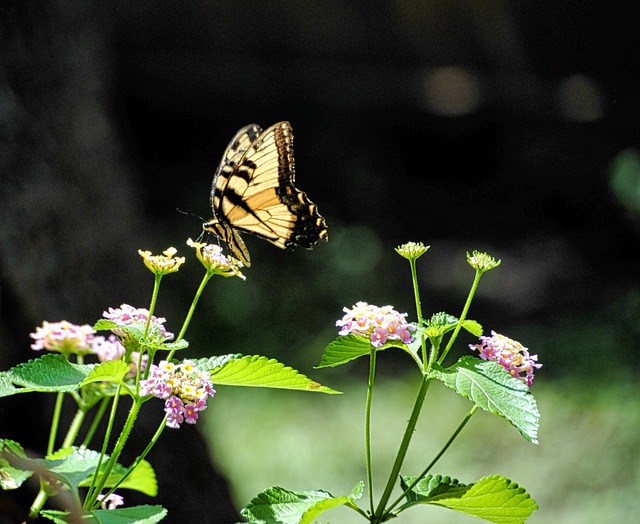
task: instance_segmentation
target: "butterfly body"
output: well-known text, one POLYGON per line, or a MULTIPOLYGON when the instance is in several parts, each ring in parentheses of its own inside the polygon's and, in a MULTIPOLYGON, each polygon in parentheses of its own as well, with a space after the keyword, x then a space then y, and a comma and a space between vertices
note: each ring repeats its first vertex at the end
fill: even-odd
POLYGON ((249 254, 240 232, 252 233, 283 249, 298 245, 309 249, 321 240, 327 241, 328 234, 324 218, 318 213, 316 205, 294 185, 295 173, 292 130, 289 122, 280 122, 263 131, 257 124, 251 124, 238 131, 228 146, 214 176, 211 192, 212 219, 203 224, 203 229, 216 235, 228 245, 232 253, 247 266, 251 266, 249 254))

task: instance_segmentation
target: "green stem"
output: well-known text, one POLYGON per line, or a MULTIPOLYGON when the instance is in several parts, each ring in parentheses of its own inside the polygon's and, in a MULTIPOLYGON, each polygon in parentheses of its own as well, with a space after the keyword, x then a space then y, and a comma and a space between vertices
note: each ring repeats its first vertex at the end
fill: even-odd
POLYGON ((101 470, 102 462, 106 454, 108 445, 115 421, 120 395, 120 386, 117 387, 116 393, 113 399, 110 415, 104 435, 100 458, 99 458, 93 478, 86 497, 84 506, 85 508, 90 507, 88 501, 92 504, 102 488, 96 492, 96 486, 99 481, 99 473, 101 470))
MULTIPOLYGON (((414 295, 418 325, 423 326, 423 321, 421 303, 417 272, 416 259, 409 259, 414 295)), ((422 359, 421 366, 423 373, 426 369, 427 355, 426 337, 422 333, 421 338, 422 359)))
POLYGON ((86 435, 80 447, 85 448, 89 445, 103 417, 110 400, 110 398, 106 397, 101 400, 98 410, 86 435))
POLYGON ((476 291, 482 274, 480 271, 476 271, 476 275, 462 312, 460 318, 452 335, 444 351, 438 360, 438 364, 442 364, 446 356, 451 348, 461 329, 476 291))
POLYGON ((35 499, 30 508, 29 515, 29 521, 33 521, 36 520, 40 511, 44 506, 48 498, 48 496, 44 488, 43 484, 45 481, 41 479, 40 484, 41 486, 37 495, 35 499))
POLYGON ((152 294, 151 302, 149 308, 149 313, 145 328, 144 339, 146 341, 155 309, 159 292, 160 284, 163 275, 161 274, 155 274, 154 283, 154 288, 152 294))
MULTIPOLYGON (((189 325, 198 302, 209 280, 214 274, 213 272, 207 271, 195 295, 182 327, 176 339, 176 342, 182 340, 184 336, 189 325)), ((167 360, 170 360, 175 352, 175 349, 168 354, 167 360)))
POLYGON ((100 494, 119 458, 123 448, 132 430, 142 404, 141 400, 134 400, 124 427, 115 445, 112 453, 103 472, 100 472, 100 477, 94 488, 90 498, 85 503, 85 508, 94 507, 98 494, 100 494))
POLYGON ((411 274, 413 286, 416 308, 418 322, 421 326, 422 322, 422 312, 420 296, 418 281, 417 273, 416 260, 411 258, 409 261, 410 262, 411 274))
POLYGON ((385 514, 388 515, 405 497, 427 474, 448 449, 479 407, 474 405, 473 407, 460 423, 452 435, 431 462, 415 479, 400 496, 389 507, 385 514))
MULTIPOLYGON (((118 488, 136 468, 148 454, 160 437, 166 426, 167 417, 165 416, 149 443, 142 452, 129 467, 122 477, 117 482, 105 495, 106 497, 115 492, 118 488)), ((96 500, 94 509, 96 509, 99 504, 96 500)))
POLYGON ((427 375, 423 375, 420 388, 406 429, 386 486, 375 513, 373 522, 383 522, 382 517, 385 512, 386 505, 390 497, 401 468, 417 423, 424 400, 430 384, 430 380, 427 375))
POLYGON ((81 406, 76 413, 68 430, 63 443, 62 446, 63 449, 72 446, 80 430, 82 424, 84 420, 86 413, 85 409, 81 406))
POLYGON ((64 397, 64 392, 59 392, 56 397, 56 401, 54 409, 50 431, 48 444, 47 449, 47 454, 51 454, 55 449, 55 440, 57 435, 64 397))
POLYGON ((367 477, 369 496, 370 510, 372 514, 374 510, 372 470, 371 445, 371 419, 372 399, 376 368, 376 348, 372 346, 370 357, 370 365, 367 392, 365 426, 365 438, 366 460, 367 477))

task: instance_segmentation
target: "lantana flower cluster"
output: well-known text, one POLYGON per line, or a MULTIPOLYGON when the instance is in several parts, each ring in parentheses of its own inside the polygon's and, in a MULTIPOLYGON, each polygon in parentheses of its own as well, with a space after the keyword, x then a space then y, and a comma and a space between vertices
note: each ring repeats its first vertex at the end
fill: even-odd
MULTIPOLYGON (((145 326, 149 316, 149 310, 142 308, 136 308, 127 304, 123 304, 118 308, 111 308, 103 312, 103 318, 110 320, 117 324, 126 326, 137 323, 145 326)), ((156 333, 164 340, 169 340, 173 338, 174 334, 167 331, 164 325, 166 319, 162 317, 151 316, 151 332, 156 333)), ((126 337, 127 335, 125 331, 118 329, 111 330, 117 335, 121 337, 126 337)))
POLYGON ((246 281, 246 277, 242 274, 241 269, 243 266, 242 262, 232 257, 224 255, 222 247, 215 244, 209 244, 193 241, 190 237, 186 244, 196 249, 196 256, 210 274, 217 274, 226 277, 230 277, 237 276, 246 281))
MULTIPOLYGON (((121 329, 116 328, 112 330, 114 334, 107 337, 96 335, 96 331, 89 325, 77 325, 64 320, 59 322, 45 322, 29 335, 36 341, 30 346, 34 350, 45 350, 57 352, 67 355, 73 354, 80 355, 96 354, 100 362, 122 359, 126 352, 121 340, 127 338, 127 333, 121 329)), ((111 308, 103 313, 103 317, 120 325, 130 325, 134 323, 146 324, 149 314, 148 310, 124 304, 117 308, 111 308)), ((151 321, 151 331, 164 340, 173 338, 173 333, 168 332, 163 325, 166 319, 152 316, 151 321)), ((139 352, 133 351, 130 360, 133 374, 140 358, 139 352)), ((145 370, 148 357, 144 354, 141 369, 145 370)))
POLYGON ((484 336, 480 337, 481 343, 468 346, 472 349, 478 350, 481 358, 485 360, 494 361, 503 367, 513 376, 523 381, 531 388, 534 377, 535 369, 539 368, 543 365, 537 362, 537 355, 530 355, 528 349, 524 347, 518 342, 507 337, 492 331, 492 336, 484 336))
POLYGON ((79 326, 65 320, 58 322, 50 322, 44 321, 42 327, 37 327, 35 332, 29 335, 36 341, 30 346, 35 351, 44 350, 59 352, 65 354, 79 354, 84 355, 92 352, 92 345, 95 339, 95 331, 90 325, 85 325, 79 326))
POLYGON ((406 344, 414 340, 410 332, 416 329, 414 325, 406 321, 406 313, 401 314, 390 306, 380 307, 363 302, 357 302, 352 309, 344 308, 345 316, 336 322, 336 326, 341 327, 338 335, 346 335, 351 334, 368 337, 373 347, 378 348, 390 340, 399 340, 406 344))
POLYGON ((207 397, 213 397, 215 392, 208 373, 198 370, 192 361, 188 359, 179 364, 175 364, 167 361, 162 361, 157 365, 151 365, 149 378, 140 382, 142 395, 151 395, 165 400, 165 412, 167 416, 166 426, 177 429, 184 422, 194 425, 197 421, 199 412, 205 410, 207 397))

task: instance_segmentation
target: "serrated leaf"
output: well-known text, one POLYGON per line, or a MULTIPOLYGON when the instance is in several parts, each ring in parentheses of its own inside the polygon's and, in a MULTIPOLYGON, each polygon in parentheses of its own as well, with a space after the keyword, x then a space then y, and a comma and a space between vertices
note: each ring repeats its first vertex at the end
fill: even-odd
MULTIPOLYGON (((142 460, 129 476, 119 485, 118 489, 129 489, 137 491, 149 496, 157 496, 158 492, 158 487, 157 480, 154 469, 148 461, 142 460)), ((127 471, 126 467, 120 464, 116 464, 105 484, 105 488, 111 488, 117 484, 127 471)), ((88 487, 91 483, 93 474, 79 483, 79 487, 88 487)))
MULTIPOLYGON (((87 449, 68 448, 57 451, 46 459, 33 459, 17 457, 12 460, 12 465, 26 471, 33 471, 62 483, 71 488, 75 494, 80 486, 88 486, 99 463, 100 453, 87 449)), ((143 460, 123 483, 122 487, 139 491, 150 496, 157 496, 157 482, 154 470, 148 462, 143 460)), ((125 466, 116 464, 105 484, 107 488, 114 486, 123 476, 127 470, 125 466)), ((109 456, 105 455, 101 464, 101 472, 106 466, 109 456)))
POLYGON ((364 337, 351 334, 344 336, 340 336, 328 344, 323 353, 321 360, 316 369, 328 367, 335 367, 346 363, 360 357, 370 355, 372 347, 370 341, 364 337))
POLYGON ((69 392, 78 389, 79 385, 90 373, 92 366, 69 363, 61 354, 46 354, 41 357, 18 365, 6 372, 2 373, 0 380, 0 396, 9 396, 17 393, 40 392, 69 392))
POLYGON ((137 321, 130 324, 118 324, 110 320, 104 319, 100 319, 94 324, 93 328, 98 331, 110 330, 120 334, 123 332, 130 336, 139 344, 143 344, 147 347, 155 351, 160 350, 180 350, 188 347, 188 342, 183 339, 175 342, 169 342, 164 339, 157 324, 152 322, 145 339, 146 322, 137 321))
MULTIPOLYGON (((483 519, 498 524, 523 524, 538 507, 525 489, 507 478, 494 475, 482 479, 475 483, 467 485, 457 484, 456 480, 448 477, 428 476, 415 486, 408 498, 409 503, 402 507, 405 509, 414 504, 434 504, 483 519)), ((411 482, 411 478, 405 478, 406 486, 411 482)))
POLYGON ((101 382, 122 383, 130 368, 128 364, 121 360, 110 360, 96 365, 81 384, 83 386, 95 382, 101 382))
MULTIPOLYGON (((158 505, 145 505, 111 510, 96 510, 92 512, 88 512, 83 518, 88 522, 102 524, 154 524, 164 519, 168 513, 166 509, 158 505)), ((70 515, 66 512, 55 510, 42 510, 41 515, 53 521, 57 524, 76 524, 78 521, 78 515, 70 515)))
MULTIPOLYGON (((470 487, 461 483, 457 479, 446 476, 438 475, 427 475, 416 484, 406 496, 407 501, 406 508, 416 503, 430 502, 444 497, 449 498, 453 496, 458 497, 463 495, 470 487)), ((401 488, 404 492, 416 479, 416 477, 409 477, 401 476, 400 480, 401 488)))
MULTIPOLYGON (((146 495, 154 497, 158 495, 158 485, 155 471, 148 461, 142 460, 138 466, 133 471, 120 485, 118 489, 130 489, 138 491, 146 495)), ((116 481, 119 481, 122 475, 124 475, 126 469, 123 465, 118 464, 113 473, 109 478, 106 487, 110 487, 114 486, 116 481)))
POLYGON ((146 344, 147 347, 155 351, 160 351, 158 350, 167 351, 177 351, 185 349, 189 347, 189 343, 185 339, 181 339, 181 340, 173 342, 153 343, 146 344))
POLYGON ((349 496, 334 497, 328 492, 321 490, 294 492, 278 487, 269 488, 253 499, 240 513, 247 518, 251 524, 310 524, 320 513, 344 504, 354 504, 354 501, 362 495, 363 483, 358 483, 349 496), (359 496, 354 498, 354 494, 359 496))
POLYGON ((469 356, 465 356, 449 368, 442 368, 434 364, 432 376, 440 380, 459 394, 472 401, 483 410, 488 411, 506 419, 520 432, 525 439, 533 443, 537 443, 537 434, 539 426, 540 416, 536 401, 526 384, 522 381, 512 376, 503 368, 495 362, 482 360, 469 356))
POLYGON ((481 336, 483 332, 483 328, 481 324, 474 320, 465 320, 462 324, 462 328, 473 335, 477 337, 481 336))
POLYGON ((244 356, 241 354, 228 354, 226 355, 217 356, 211 357, 194 360, 194 363, 197 368, 202 371, 213 371, 223 367, 227 363, 232 360, 239 360, 244 356))
MULTIPOLYGON (((329 367, 335 367, 346 363, 363 356, 368 356, 371 354, 372 346, 370 341, 367 337, 350 334, 343 336, 339 336, 334 340, 328 344, 323 353, 320 363, 314 369, 319 369, 329 367)), ((382 351, 389 348, 399 348, 410 353, 413 357, 413 353, 405 343, 396 340, 385 343, 375 351, 382 351)))
POLYGON ((93 325, 93 329, 97 331, 101 331, 114 329, 118 328, 118 324, 115 322, 110 320, 104 319, 100 319, 93 325))
POLYGON ((350 493, 349 496, 353 501, 358 500, 363 497, 364 491, 364 483, 363 481, 359 481, 354 487, 350 493))
POLYGON ((430 319, 426 321, 426 327, 431 328, 437 328, 443 333, 449 330, 453 329, 458 322, 458 318, 445 312, 438 312, 434 313, 430 319))
MULTIPOLYGON (((431 338, 441 336, 450 331, 454 330, 459 322, 459 318, 444 312, 440 312, 435 314, 426 322, 425 331, 426 335, 431 338)), ((468 319, 463 321, 461 327, 475 336, 480 336, 483 330, 482 326, 477 321, 468 319)))
POLYGON ((214 385, 226 385, 260 387, 264 387, 319 392, 333 394, 341 393, 313 381, 296 370, 281 363, 274 359, 269 359, 263 356, 245 356, 238 359, 230 359, 223 365, 210 372, 211 379, 214 385))

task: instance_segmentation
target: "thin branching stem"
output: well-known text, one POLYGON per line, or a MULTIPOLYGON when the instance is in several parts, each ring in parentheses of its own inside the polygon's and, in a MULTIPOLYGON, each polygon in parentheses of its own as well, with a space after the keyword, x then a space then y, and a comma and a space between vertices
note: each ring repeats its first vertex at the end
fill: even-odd
MULTIPOLYGON (((418 420, 425 397, 429 388, 430 380, 425 374, 421 382, 420 388, 415 401, 413 409, 398 452, 384 491, 374 515, 380 519, 385 512, 386 505, 390 497, 399 474, 418 420)), ((372 522, 382 522, 385 520, 372 520, 372 522)))
POLYGON ((471 418, 478 408, 477 406, 473 406, 458 426, 452 435, 447 441, 442 448, 436 455, 427 467, 410 483, 402 494, 390 505, 385 513, 387 515, 405 498, 408 493, 412 491, 419 482, 428 474, 431 469, 444 454, 448 449, 471 418))
POLYGON ((371 421, 372 399, 376 368, 376 359, 377 355, 375 347, 371 347, 369 375, 367 391, 365 429, 365 438, 366 460, 367 478, 369 495, 370 509, 372 514, 374 510, 373 491, 372 469, 371 446, 371 421))
POLYGON ((443 362, 457 337, 462 327, 464 321, 468 312, 472 301, 479 284, 480 279, 482 275, 482 272, 476 270, 475 278, 464 306, 458 322, 452 335, 447 345, 438 360, 439 365, 443 362))

